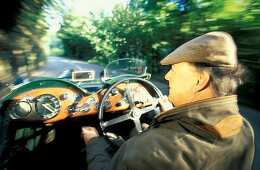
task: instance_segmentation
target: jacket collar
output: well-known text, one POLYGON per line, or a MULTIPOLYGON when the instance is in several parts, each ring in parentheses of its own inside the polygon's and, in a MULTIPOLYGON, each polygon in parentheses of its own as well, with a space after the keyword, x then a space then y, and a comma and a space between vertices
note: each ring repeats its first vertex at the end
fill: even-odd
POLYGON ((233 96, 228 96, 198 101, 191 103, 179 106, 165 112, 161 113, 155 117, 155 122, 160 123, 166 122, 174 120, 178 120, 182 125, 187 126, 186 128, 196 129, 196 131, 199 129, 209 134, 223 138, 231 136, 238 132, 242 124, 242 118, 238 111, 237 100, 237 95, 231 95, 233 96))

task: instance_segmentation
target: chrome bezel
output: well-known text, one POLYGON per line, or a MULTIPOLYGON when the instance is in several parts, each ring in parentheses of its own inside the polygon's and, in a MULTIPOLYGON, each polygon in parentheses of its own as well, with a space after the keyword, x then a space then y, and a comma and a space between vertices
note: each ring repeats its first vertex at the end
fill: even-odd
POLYGON ((10 116, 12 119, 20 119, 25 118, 31 113, 32 109, 32 107, 30 103, 26 101, 20 101, 22 100, 19 101, 15 104, 12 106, 10 116), (15 106, 16 106, 21 103, 26 103, 29 107, 29 111, 25 112, 25 115, 24 113, 25 116, 21 116, 14 111, 15 110, 15 106))

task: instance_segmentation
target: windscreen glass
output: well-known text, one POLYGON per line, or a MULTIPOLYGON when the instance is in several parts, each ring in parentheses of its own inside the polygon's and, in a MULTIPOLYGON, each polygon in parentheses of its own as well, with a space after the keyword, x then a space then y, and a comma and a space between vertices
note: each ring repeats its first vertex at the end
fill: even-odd
POLYGON ((121 59, 111 62, 105 69, 105 74, 106 78, 112 78, 121 76, 126 75, 142 76, 143 75, 146 73, 146 67, 144 62, 138 59, 126 58, 125 59, 121 59))

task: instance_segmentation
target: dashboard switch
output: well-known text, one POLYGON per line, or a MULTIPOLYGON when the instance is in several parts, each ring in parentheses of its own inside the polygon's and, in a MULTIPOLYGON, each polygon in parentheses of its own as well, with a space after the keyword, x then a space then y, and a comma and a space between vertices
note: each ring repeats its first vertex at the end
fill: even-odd
POLYGON ((119 101, 114 105, 117 107, 121 107, 123 103, 121 102, 123 101, 119 101))
POLYGON ((63 93, 60 97, 60 100, 67 100, 71 98, 72 96, 70 93, 66 92, 67 93, 63 93))

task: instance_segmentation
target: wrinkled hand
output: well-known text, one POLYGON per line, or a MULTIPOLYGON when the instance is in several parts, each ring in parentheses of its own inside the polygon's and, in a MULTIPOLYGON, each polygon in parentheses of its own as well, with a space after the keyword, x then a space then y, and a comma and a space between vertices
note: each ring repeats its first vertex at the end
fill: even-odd
POLYGON ((173 108, 173 107, 172 103, 168 101, 168 97, 164 95, 163 98, 159 98, 159 100, 158 101, 161 106, 163 112, 169 110, 173 108))
POLYGON ((82 127, 82 136, 84 140, 85 144, 87 144, 91 139, 95 137, 99 137, 100 136, 96 128, 94 127, 93 127, 86 126, 82 127))

